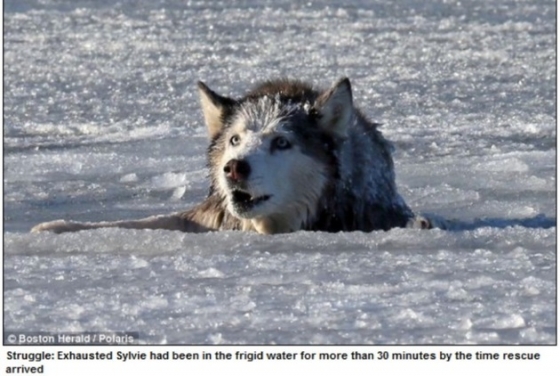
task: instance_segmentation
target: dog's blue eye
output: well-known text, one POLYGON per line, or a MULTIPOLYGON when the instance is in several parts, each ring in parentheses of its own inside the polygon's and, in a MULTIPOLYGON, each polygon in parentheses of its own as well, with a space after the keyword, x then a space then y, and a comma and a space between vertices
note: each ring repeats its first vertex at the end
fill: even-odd
POLYGON ((237 135, 235 135, 230 138, 230 144, 233 146, 237 146, 240 142, 240 137, 237 135))
POLYGON ((291 146, 290 142, 284 137, 278 137, 274 139, 273 144, 276 149, 280 149, 281 150, 290 148, 291 146))

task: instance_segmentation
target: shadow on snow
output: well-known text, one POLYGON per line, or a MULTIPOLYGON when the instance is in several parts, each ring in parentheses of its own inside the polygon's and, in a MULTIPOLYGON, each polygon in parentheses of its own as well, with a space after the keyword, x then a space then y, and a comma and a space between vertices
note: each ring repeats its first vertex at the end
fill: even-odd
POLYGON ((472 222, 463 222, 455 220, 448 222, 448 231, 470 231, 485 227, 498 228, 502 229, 504 228, 517 226, 535 229, 546 229, 556 227, 556 218, 551 218, 541 214, 534 217, 514 219, 492 218, 484 218, 476 219, 472 222))

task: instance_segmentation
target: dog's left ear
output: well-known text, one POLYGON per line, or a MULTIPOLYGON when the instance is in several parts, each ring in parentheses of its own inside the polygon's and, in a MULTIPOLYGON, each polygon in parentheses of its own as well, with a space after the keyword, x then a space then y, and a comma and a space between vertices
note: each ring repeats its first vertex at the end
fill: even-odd
POLYGON ((236 101, 230 98, 224 97, 216 93, 206 86, 203 82, 199 81, 198 84, 200 100, 205 121, 210 139, 214 138, 223 130, 225 123, 225 119, 231 110, 236 101))
POLYGON ((314 105, 314 109, 316 110, 319 116, 318 122, 320 127, 326 132, 345 139, 347 132, 347 128, 352 118, 354 109, 353 106, 351 86, 350 82, 348 78, 344 78, 340 80, 331 88, 322 93, 317 99, 314 105))

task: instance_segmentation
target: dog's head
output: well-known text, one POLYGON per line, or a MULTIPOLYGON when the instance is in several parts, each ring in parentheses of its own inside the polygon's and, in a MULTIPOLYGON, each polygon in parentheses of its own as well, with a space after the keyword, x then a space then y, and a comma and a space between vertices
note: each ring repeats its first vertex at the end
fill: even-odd
POLYGON ((350 82, 344 78, 330 89, 323 92, 316 92, 303 83, 283 80, 268 82, 258 87, 243 98, 238 100, 219 95, 200 82, 199 87, 202 108, 211 143, 209 150, 209 160, 213 189, 224 201, 229 212, 241 220, 250 220, 258 231, 264 233, 286 232, 301 229, 314 216, 321 197, 325 190, 336 176, 338 169, 336 151, 339 144, 345 140, 347 128, 352 120, 354 112, 350 82))

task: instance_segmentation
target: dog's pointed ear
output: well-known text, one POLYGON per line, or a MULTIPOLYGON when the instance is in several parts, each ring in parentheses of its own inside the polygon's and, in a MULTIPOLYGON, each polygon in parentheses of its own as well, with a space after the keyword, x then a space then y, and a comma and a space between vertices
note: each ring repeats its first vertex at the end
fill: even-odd
POLYGON ((210 89, 207 85, 200 81, 198 83, 200 100, 203 113, 209 136, 212 139, 216 137, 224 128, 224 121, 227 114, 231 111, 231 107, 237 102, 233 99, 221 96, 210 89))
POLYGON ((342 138, 346 137, 346 132, 353 115, 354 110, 353 106, 351 86, 350 82, 348 78, 343 78, 336 83, 333 87, 320 94, 314 104, 314 108, 319 116, 318 122, 320 127, 326 132, 342 138))

